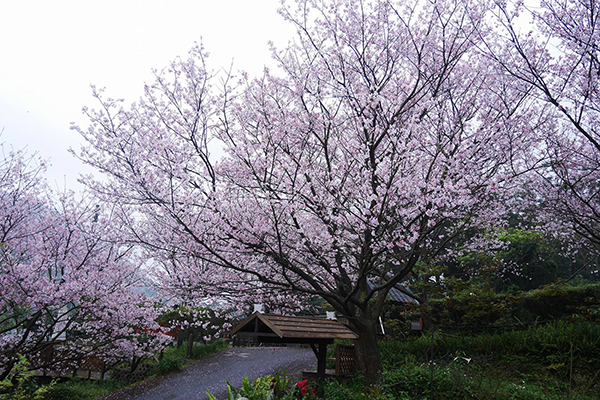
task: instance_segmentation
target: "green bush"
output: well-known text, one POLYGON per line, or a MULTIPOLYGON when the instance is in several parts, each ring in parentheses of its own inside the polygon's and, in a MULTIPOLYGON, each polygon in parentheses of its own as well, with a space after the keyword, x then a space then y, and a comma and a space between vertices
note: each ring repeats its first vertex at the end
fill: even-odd
POLYGON ((42 400, 47 398, 49 392, 57 382, 53 382, 48 385, 38 385, 33 378, 33 373, 29 369, 29 362, 23 355, 18 354, 19 360, 12 370, 10 375, 6 378, 0 381, 0 399, 5 400, 42 400))
POLYGON ((461 290, 453 290, 453 296, 432 298, 427 306, 422 306, 410 309, 405 313, 405 317, 410 319, 415 315, 430 315, 435 326, 454 331, 488 331, 528 325, 541 321, 555 320, 570 317, 582 318, 590 322, 600 322, 600 283, 589 283, 574 285, 559 282, 526 292, 502 293, 496 293, 488 286, 480 284, 465 285, 463 281, 461 290))
MULTIPOLYGON (((472 336, 460 336, 454 333, 448 334, 442 331, 437 331, 434 336, 434 357, 438 359, 444 357, 451 359, 460 354, 465 354, 472 357, 477 356, 483 356, 491 360, 496 360, 520 358, 524 360, 550 365, 562 363, 566 365, 573 361, 573 366, 585 368, 600 368, 600 324, 581 320, 560 320, 519 331, 511 331, 494 334, 480 334, 472 336)), ((407 363, 414 359, 418 362, 428 362, 431 344, 429 335, 408 341, 385 341, 380 344, 381 358, 386 367, 397 367, 407 363)))
MULTIPOLYGON (((227 383, 228 400, 235 400, 243 397, 249 400, 273 400, 292 399, 293 393, 290 392, 290 387, 291 381, 284 369, 283 373, 277 372, 274 376, 269 375, 260 377, 251 384, 247 377, 243 377, 242 386, 238 389, 227 383)), ((210 400, 217 400, 210 392, 206 392, 210 400)))
MULTIPOLYGON (((463 363, 452 363, 442 367, 437 365, 434 373, 433 388, 434 398, 441 400, 482 399, 513 400, 536 400, 540 399, 555 400, 561 400, 567 397, 569 392, 568 386, 560 382, 551 384, 534 379, 511 379, 498 373, 494 368, 483 368, 463 363)), ((431 395, 429 366, 413 364, 403 368, 388 370, 384 376, 383 390, 390 398, 399 399, 429 399, 431 395)), ((596 396, 591 393, 587 394, 580 392, 572 393, 571 398, 593 400, 596 396)))
MULTIPOLYGON (((556 321, 524 330, 471 336, 462 336, 437 330, 434 336, 434 391, 436 399, 469 399, 474 398, 497 399, 564 399, 571 393, 571 398, 596 399, 598 394, 592 394, 600 383, 600 324, 581 319, 556 321)), ((413 399, 429 398, 430 373, 429 364, 431 343, 429 335, 405 341, 390 340, 379 343, 384 370, 382 388, 384 393, 400 399, 407 398, 413 399)))
POLYGON ((157 363, 154 368, 154 373, 160 375, 164 375, 180 371, 183 367, 184 363, 184 359, 182 358, 169 357, 165 357, 157 363))
MULTIPOLYGON (((389 370, 384 374, 383 385, 386 391, 396 398, 404 398, 408 399, 419 398, 428 398, 431 390, 431 372, 428 365, 421 364, 410 364, 401 369, 389 370)), ((469 393, 466 378, 461 370, 452 365, 442 368, 434 368, 433 387, 434 393, 438 394, 437 398, 443 393, 443 398, 454 399, 467 398, 469 393)))
POLYGON ((265 399, 271 396, 272 390, 270 386, 273 379, 273 377, 269 375, 260 377, 250 384, 248 378, 244 376, 242 387, 238 392, 238 394, 251 400, 260 400, 265 399))
POLYGON ((326 383, 324 388, 325 394, 325 399, 330 400, 381 400, 404 399, 410 399, 407 397, 394 397, 390 394, 384 393, 380 387, 367 387, 364 383, 363 377, 356 377, 347 384, 342 385, 337 380, 331 380, 326 383))

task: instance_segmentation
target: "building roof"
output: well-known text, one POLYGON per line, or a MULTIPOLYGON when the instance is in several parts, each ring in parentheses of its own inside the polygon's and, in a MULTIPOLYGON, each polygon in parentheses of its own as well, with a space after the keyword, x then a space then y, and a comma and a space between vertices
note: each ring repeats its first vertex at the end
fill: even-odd
POLYGON ((285 316, 270 314, 262 314, 255 311, 250 317, 243 321, 232 330, 231 334, 246 332, 247 333, 251 332, 260 336, 264 336, 275 335, 281 339, 312 340, 356 339, 359 337, 353 331, 337 321, 320 318, 315 318, 291 316, 285 316))
MULTIPOLYGON (((418 302, 417 300, 411 297, 404 293, 395 286, 390 289, 387 296, 387 300, 390 301, 400 303, 413 303, 417 304, 418 302)), ((367 284, 370 291, 376 286, 371 281, 367 280, 367 284)), ((405 290, 412 293, 412 292, 409 288, 402 284, 396 286, 401 286, 403 290, 405 290)))

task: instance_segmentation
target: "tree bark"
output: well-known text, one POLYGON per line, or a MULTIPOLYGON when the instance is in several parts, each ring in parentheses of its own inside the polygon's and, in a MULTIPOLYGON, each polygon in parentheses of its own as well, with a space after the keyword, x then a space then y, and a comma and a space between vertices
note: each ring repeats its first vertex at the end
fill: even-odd
POLYGON ((381 377, 382 369, 382 364, 378 346, 377 327, 377 318, 369 318, 369 320, 362 320, 360 324, 355 324, 355 331, 359 336, 355 343, 356 357, 359 370, 364 374, 366 385, 372 385, 377 384, 381 377))
POLYGON ((191 358, 193 353, 193 349, 194 335, 191 331, 188 335, 187 346, 186 358, 191 358))

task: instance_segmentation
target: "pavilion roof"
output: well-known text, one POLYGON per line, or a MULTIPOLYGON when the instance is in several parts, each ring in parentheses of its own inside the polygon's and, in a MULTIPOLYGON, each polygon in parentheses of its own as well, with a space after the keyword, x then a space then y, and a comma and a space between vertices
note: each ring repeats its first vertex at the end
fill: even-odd
POLYGON ((323 340, 348 339, 353 340, 359 338, 356 334, 346 326, 335 320, 320 318, 275 315, 273 314, 263 314, 256 312, 249 317, 234 328, 231 333, 232 335, 239 332, 251 332, 259 336, 262 334, 266 336, 275 335, 281 339, 310 340, 323 340))

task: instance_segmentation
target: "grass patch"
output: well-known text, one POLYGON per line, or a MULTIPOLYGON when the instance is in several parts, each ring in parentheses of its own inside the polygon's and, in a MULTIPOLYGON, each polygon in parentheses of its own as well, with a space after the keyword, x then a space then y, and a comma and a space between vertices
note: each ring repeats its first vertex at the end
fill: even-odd
POLYGON ((118 382, 113 380, 101 381, 90 381, 73 378, 73 379, 63 382, 57 383, 49 392, 47 398, 51 400, 63 400, 67 399, 72 400, 85 400, 97 398, 116 391, 128 385, 124 382, 118 382))
MULTIPOLYGON (((577 320, 573 321, 563 320, 530 328, 526 330, 469 336, 461 336, 455 333, 449 334, 439 331, 434 334, 434 393, 436 399, 567 399, 597 399, 597 391, 600 386, 599 370, 600 366, 600 324, 577 320)), ((408 341, 386 341, 379 344, 384 366, 383 392, 399 399, 424 399, 430 397, 430 337, 424 336, 408 341)))
MULTIPOLYGON (((497 365, 470 365, 451 363, 444 366, 437 366, 434 370, 433 391, 435 399, 464 399, 537 400, 541 399, 554 400, 560 400, 568 398, 586 400, 597 399, 597 394, 588 387, 579 387, 570 389, 567 382, 545 374, 532 374, 528 375, 508 373, 497 365)), ((401 368, 392 369, 385 372, 382 387, 383 392, 395 399, 430 399, 430 371, 428 365, 411 364, 401 368)))
MULTIPOLYGON (((600 384, 600 324, 579 320, 561 320, 519 331, 463 336, 456 333, 449 334, 439 331, 434 334, 434 373, 433 386, 434 398, 438 400, 485 399, 512 400, 560 400, 564 399, 597 400, 600 384)), ((384 341, 379 344, 384 370, 380 385, 376 388, 365 388, 362 378, 358 377, 352 380, 349 385, 342 386, 335 382, 328 383, 326 390, 326 399, 430 399, 430 369, 429 363, 431 343, 429 335, 413 339, 384 341)))
MULTIPOLYGON (((492 334, 481 334, 473 336, 461 336, 455 333, 447 334, 441 331, 436 332, 434 336, 434 356, 436 360, 453 359, 458 356, 467 357, 483 356, 487 359, 536 363, 548 366, 561 364, 570 366, 572 361, 574 367, 596 369, 600 368, 600 324, 583 321, 556 321, 551 323, 530 328, 523 331, 515 331, 492 334)), ((421 362, 429 361, 429 351, 431 344, 429 336, 423 336, 416 339, 407 341, 386 341, 379 344, 383 362, 386 366, 391 367, 403 362, 402 356, 411 355, 421 362)))
MULTIPOLYGON (((185 345, 180 347, 168 348, 164 350, 162 359, 155 365, 154 372, 157 375, 164 375, 170 373, 179 371, 185 366, 188 361, 186 357, 187 349, 185 345)), ((193 347, 192 352, 191 360, 196 360, 201 359, 218 351, 226 349, 229 345, 223 340, 219 340, 203 345, 197 345, 193 347)))

